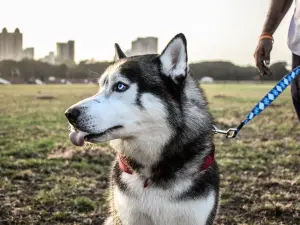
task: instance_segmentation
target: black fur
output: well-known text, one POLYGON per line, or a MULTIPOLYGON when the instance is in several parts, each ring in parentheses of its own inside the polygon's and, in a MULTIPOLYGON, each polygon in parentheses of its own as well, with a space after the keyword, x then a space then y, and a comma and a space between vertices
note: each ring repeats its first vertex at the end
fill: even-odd
MULTIPOLYGON (((140 93, 137 97, 136 103, 141 107, 140 98, 143 93, 150 93, 160 98, 165 103, 169 113, 169 118, 170 124, 176 131, 176 133, 172 140, 165 148, 161 156, 161 160, 156 164, 152 166, 152 174, 151 179, 156 187, 167 188, 169 184, 173 181, 175 175, 181 168, 201 154, 207 147, 206 143, 212 143, 212 134, 210 130, 201 131, 197 137, 187 143, 181 143, 182 138, 185 129, 184 125, 182 103, 186 100, 183 91, 185 83, 185 79, 184 79, 177 83, 175 82, 169 77, 163 74, 160 69, 161 66, 157 55, 148 55, 146 56, 138 56, 127 58, 127 62, 126 62, 120 66, 120 73, 123 75, 133 83, 137 83, 138 87, 138 93, 140 93), (149 67, 149 72, 155 70, 159 71, 159 77, 151 77, 147 72, 149 67), (167 104, 170 102, 176 103, 180 110, 176 113, 174 110, 174 106, 167 104), (179 121, 175 118, 179 118, 183 118, 179 121)), ((215 162, 212 167, 208 169, 205 173, 197 178, 193 187, 188 191, 177 197, 180 199, 185 200, 184 199, 201 197, 206 195, 208 190, 215 189, 216 193, 220 192, 218 188, 219 184, 218 168, 215 162)), ((196 99, 190 101, 200 108, 206 107, 196 99)), ((118 165, 115 169, 117 173, 113 176, 117 184, 119 183, 118 175, 120 171, 117 171, 118 165)), ((212 127, 212 124, 208 124, 207 127, 212 127)), ((199 160, 199 169, 202 162, 199 160)), ((125 184, 121 184, 123 190, 125 184)))
MULTIPOLYGON (((197 83, 191 75, 187 63, 188 58, 187 53, 186 40, 183 34, 178 34, 169 43, 161 55, 152 54, 148 55, 136 56, 127 58, 117 43, 115 46, 115 62, 121 59, 121 63, 114 64, 109 71, 107 76, 113 76, 116 74, 110 71, 117 71, 128 79, 132 85, 133 82, 138 87, 136 98, 133 104, 144 110, 142 98, 143 94, 148 93, 157 97, 163 105, 167 113, 166 118, 159 119, 165 119, 168 124, 162 123, 164 130, 157 129, 157 135, 163 135, 163 132, 167 132, 168 142, 160 149, 156 149, 157 154, 161 154, 155 160, 151 159, 147 163, 138 161, 143 158, 144 151, 150 151, 154 149, 135 149, 135 155, 129 154, 132 158, 128 158, 126 154, 127 148, 119 149, 123 154, 132 170, 143 178, 145 178, 145 185, 149 181, 151 188, 158 188, 166 190, 189 175, 189 182, 193 182, 189 189, 176 194, 168 193, 170 197, 176 202, 185 201, 193 199, 205 198, 213 189, 215 192, 215 205, 206 223, 208 225, 213 223, 217 210, 219 194, 219 173, 216 161, 208 168, 204 171, 200 170, 206 156, 210 154, 213 149, 213 135, 212 126, 213 119, 208 110, 204 92, 199 88, 197 83), (189 166, 193 169, 199 171, 189 171, 189 166), (180 69, 182 74, 177 74, 180 69), (183 47, 186 54, 183 55, 183 47), (182 66, 186 69, 181 71, 182 66), (185 57, 183 62, 182 57, 185 57)), ((117 158, 112 169, 111 190, 116 186, 127 195, 135 198, 134 188, 129 189, 127 184, 122 181, 121 177, 123 172, 119 166, 117 158)), ((90 133, 84 137, 88 140, 97 138, 105 133, 95 134, 87 131, 91 128, 95 128, 97 120, 93 120, 92 114, 84 116, 80 116, 79 121, 80 126, 73 124, 78 130, 90 133)), ((133 138, 132 146, 134 146, 135 136, 131 137, 127 135, 122 135, 120 141, 130 145, 128 139, 133 138)), ((115 126, 105 131, 112 132, 112 129, 121 129, 126 128, 126 123, 123 125, 115 126)), ((109 77, 104 77, 101 86, 108 86, 107 83, 114 79, 108 79, 109 77)), ((83 105, 80 109, 82 114, 86 114, 88 107, 83 105)), ((88 103, 92 103, 97 106, 93 99, 88 99, 88 103)), ((112 200, 112 212, 116 212, 114 205, 112 200)), ((100 105, 102 100, 94 100, 100 105)), ((159 148, 154 144, 149 148, 159 148)), ((149 132, 149 140, 153 140, 151 136, 149 132)), ((70 139, 77 144, 71 137, 70 139)))
MULTIPOLYGON (((120 73, 126 77, 130 82, 138 84, 138 93, 136 103, 139 107, 143 107, 141 103, 140 98, 143 93, 150 93, 162 99, 162 102, 168 103, 169 102, 175 102, 178 104, 174 107, 181 107, 182 94, 183 86, 180 86, 173 81, 170 77, 168 77, 161 73, 160 68, 160 63, 157 55, 148 55, 144 56, 138 56, 127 58, 127 62, 126 62, 120 66, 120 73), (155 70, 161 75, 154 77, 152 71, 155 70)), ((173 119, 179 117, 173 113, 174 105, 166 104, 167 109, 170 114, 169 117, 173 127, 180 126, 181 121, 175 120, 173 119)))
MULTIPOLYGON (((207 170, 201 172, 200 168, 203 162, 203 154, 209 148, 213 149, 213 137, 212 126, 213 119, 207 111, 207 102, 203 103, 197 98, 188 99, 184 92, 187 76, 192 79, 188 73, 187 67, 185 73, 175 79, 163 73, 161 62, 159 56, 154 54, 126 58, 126 61, 119 66, 120 73, 133 83, 136 83, 138 87, 138 93, 135 104, 143 109, 141 97, 144 93, 150 93, 162 100, 165 105, 168 115, 167 121, 175 132, 173 136, 163 149, 159 161, 151 166, 151 174, 150 178, 152 187, 167 189, 177 179, 181 169, 185 166, 192 162, 199 164, 199 173, 195 175, 195 179, 193 185, 187 190, 176 197, 178 201, 185 201, 189 199, 194 199, 206 197, 212 189, 215 191, 215 205, 206 223, 208 225, 212 224, 216 214, 217 210, 219 195, 219 186, 220 180, 218 166, 215 161, 207 170), (192 139, 189 136, 189 128, 185 120, 186 116, 184 106, 187 101, 207 113, 209 118, 207 124, 194 134, 192 139)), ((116 161, 113 168, 112 179, 114 184, 118 185, 119 189, 129 195, 134 196, 134 194, 120 178, 122 173, 116 161)), ((136 162, 132 159, 128 159, 129 165, 138 173, 143 167, 143 162, 136 162)), ((178 34, 172 39, 168 45, 176 38, 181 38, 185 46, 186 52, 186 40, 183 34, 178 34)), ((198 88, 205 100, 206 99, 203 91, 198 88)), ((187 62, 187 51, 186 54, 186 64, 187 62)), ((162 54, 166 51, 166 47, 162 54)))
POLYGON ((115 43, 115 55, 114 60, 116 61, 121 59, 126 58, 126 56, 121 49, 117 43, 115 43))

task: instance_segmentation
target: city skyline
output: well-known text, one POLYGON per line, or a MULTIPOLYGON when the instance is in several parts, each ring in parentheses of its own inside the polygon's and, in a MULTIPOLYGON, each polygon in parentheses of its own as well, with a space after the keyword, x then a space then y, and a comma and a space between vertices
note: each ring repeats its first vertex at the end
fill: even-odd
MULTIPOLYGON (((7 9, 0 14, 0 27, 5 27, 10 31, 17 27, 24 32, 24 48, 34 46, 36 59, 42 58, 56 49, 55 43, 67 40, 76 40, 76 62, 93 58, 99 61, 110 60, 114 54, 114 43, 119 43, 123 51, 129 49, 132 41, 139 37, 155 36, 159 39, 158 46, 159 53, 162 49, 173 36, 181 32, 187 35, 189 62, 204 61, 213 61, 217 60, 230 61, 238 65, 254 65, 253 55, 268 9, 269 1, 254 0, 250 2, 236 0, 220 1, 188 0, 182 3, 167 0, 162 2, 155 0, 145 7, 137 0, 125 1, 112 1, 102 2, 94 0, 80 1, 68 1, 46 0, 42 2, 34 0, 25 1, 11 0, 1 4, 7 9)), ((293 5, 274 35, 275 42, 271 58, 271 63, 278 61, 291 61, 291 54, 286 43, 289 24, 293 10, 293 5)))
MULTIPOLYGON (((56 54, 52 51, 42 58, 36 59, 34 56, 34 47, 28 47, 23 50, 23 33, 21 33, 19 28, 15 28, 14 32, 9 32, 5 26, 0 34, 0 60, 12 60, 19 61, 25 59, 33 59, 42 61, 53 65, 56 64, 63 64, 74 65, 75 59, 75 40, 70 40, 67 42, 56 42, 56 54)), ((144 54, 158 54, 158 37, 139 37, 131 42, 131 48, 125 51, 126 55, 129 56, 144 54)), ((90 61, 95 61, 93 60, 87 60, 90 61)))
POLYGON ((40 60, 47 63, 52 64, 63 64, 63 63, 71 65, 75 63, 74 58, 75 60, 75 41, 70 39, 67 43, 60 42, 56 42, 56 56, 52 50, 49 54, 41 58, 37 59, 34 56, 34 47, 28 47, 24 49, 23 46, 23 34, 18 27, 13 31, 15 32, 10 32, 5 26, 0 33, 0 60, 12 60, 19 61, 25 59, 31 59, 40 60))

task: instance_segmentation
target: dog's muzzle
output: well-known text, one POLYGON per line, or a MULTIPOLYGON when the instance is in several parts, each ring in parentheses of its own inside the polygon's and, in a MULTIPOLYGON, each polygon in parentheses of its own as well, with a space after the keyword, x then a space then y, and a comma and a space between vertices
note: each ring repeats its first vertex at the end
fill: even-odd
POLYGON ((66 116, 70 124, 73 126, 74 130, 69 134, 69 138, 74 145, 79 146, 83 146, 85 141, 84 139, 87 134, 87 133, 80 131, 76 130, 78 119, 81 113, 80 109, 77 109, 79 108, 73 106, 73 107, 68 108, 65 112, 65 116, 66 116))
POLYGON ((72 143, 77 146, 83 146, 85 142, 86 141, 94 143, 97 143, 98 140, 105 135, 119 129, 123 128, 123 126, 122 125, 118 125, 112 126, 106 129, 99 131, 95 133, 95 132, 88 131, 87 129, 83 129, 80 125, 80 120, 79 118, 81 114, 83 115, 82 111, 81 110, 82 108, 76 106, 72 106, 65 111, 65 115, 72 126, 71 132, 69 134, 69 138, 72 143))

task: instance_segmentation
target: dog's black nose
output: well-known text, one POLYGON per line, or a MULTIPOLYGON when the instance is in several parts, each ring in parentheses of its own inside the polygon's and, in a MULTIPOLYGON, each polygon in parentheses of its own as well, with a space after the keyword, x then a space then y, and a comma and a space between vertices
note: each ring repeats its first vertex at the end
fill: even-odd
POLYGON ((80 114, 80 110, 79 110, 76 108, 70 108, 66 110, 65 115, 69 121, 70 123, 74 124, 76 123, 78 118, 80 114))

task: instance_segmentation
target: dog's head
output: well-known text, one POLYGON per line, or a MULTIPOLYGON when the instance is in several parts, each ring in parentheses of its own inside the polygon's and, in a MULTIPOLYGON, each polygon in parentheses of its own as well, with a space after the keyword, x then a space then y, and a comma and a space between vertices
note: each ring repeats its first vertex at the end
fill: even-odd
MULTIPOLYGON (((183 34, 177 34, 169 43, 160 55, 145 55, 129 57, 125 55, 117 44, 115 46, 115 60, 113 64, 109 66, 99 79, 99 92, 93 96, 83 100, 72 106, 66 110, 65 114, 73 128, 69 136, 73 144, 80 146, 84 144, 84 141, 94 142, 102 142, 117 139, 133 138, 142 135, 162 135, 167 134, 171 137, 173 130, 177 130, 182 122, 183 102, 188 98, 191 93, 191 89, 196 88, 187 78, 188 74, 187 53, 186 39, 183 34), (190 86, 187 92, 186 86, 190 86)), ((194 103, 201 99, 198 89, 193 93, 194 103)), ((199 108, 202 104, 193 104, 199 108)), ((190 101, 190 107, 194 107, 192 103, 190 101)))

